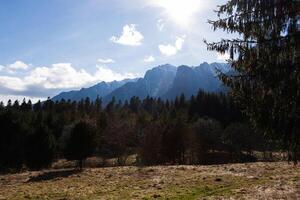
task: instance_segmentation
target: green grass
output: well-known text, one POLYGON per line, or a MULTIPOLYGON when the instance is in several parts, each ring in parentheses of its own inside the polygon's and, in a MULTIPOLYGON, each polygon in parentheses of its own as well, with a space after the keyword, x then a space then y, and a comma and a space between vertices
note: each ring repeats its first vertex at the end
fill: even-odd
POLYGON ((178 187, 174 186, 170 189, 163 195, 158 199, 163 199, 186 200, 190 200, 202 198, 207 197, 229 197, 234 194, 235 190, 240 189, 244 187, 249 187, 255 185, 261 185, 266 181, 260 180, 251 180, 241 177, 230 176, 226 175, 227 176, 222 176, 222 181, 215 181, 216 177, 208 177, 203 181, 186 184, 182 187, 178 187))

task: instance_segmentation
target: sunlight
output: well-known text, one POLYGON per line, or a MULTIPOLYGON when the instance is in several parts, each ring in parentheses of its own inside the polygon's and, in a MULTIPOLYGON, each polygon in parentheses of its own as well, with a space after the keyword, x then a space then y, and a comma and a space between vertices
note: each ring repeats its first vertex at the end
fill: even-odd
POLYGON ((169 18, 179 25, 184 26, 191 24, 193 20, 193 16, 198 12, 201 7, 201 0, 152 0, 152 4, 158 7, 164 8, 166 13, 169 18))

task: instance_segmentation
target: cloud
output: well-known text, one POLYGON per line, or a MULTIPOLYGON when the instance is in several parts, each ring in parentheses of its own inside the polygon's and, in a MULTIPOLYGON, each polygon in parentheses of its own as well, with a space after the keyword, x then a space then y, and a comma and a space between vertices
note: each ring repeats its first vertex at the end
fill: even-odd
POLYGON ((165 45, 162 45, 162 44, 158 46, 159 49, 162 54, 166 56, 171 56, 175 55, 182 49, 184 42, 184 38, 185 36, 181 37, 177 37, 177 38, 174 45, 169 44, 165 45))
POLYGON ((18 95, 29 96, 33 97, 50 96, 56 94, 60 91, 67 89, 78 89, 82 87, 89 86, 101 81, 105 81, 122 80, 128 78, 134 78, 138 75, 129 73, 118 73, 106 67, 100 66, 96 66, 97 68, 96 72, 92 74, 87 72, 83 69, 76 70, 70 63, 60 63, 51 65, 50 67, 38 67, 28 72, 26 76, 22 77, 12 76, 0 76, 0 90, 2 95, 18 95))
POLYGON ((5 65, 7 66, 1 65, 0 66, 0 71, 2 71, 10 73, 14 73, 20 70, 22 70, 23 71, 28 69, 29 67, 29 65, 21 61, 17 61, 11 64, 5 65))
POLYGON ((123 27, 123 31, 122 34, 119 38, 115 36, 113 36, 109 39, 113 42, 116 43, 123 45, 134 46, 138 46, 142 44, 142 39, 143 41, 144 37, 140 32, 136 30, 136 25, 134 24, 128 24, 130 25, 126 25, 123 27))
POLYGON ((57 63, 59 64, 54 64, 50 67, 38 67, 34 69, 30 72, 29 76, 27 76, 23 79, 25 83, 30 84, 37 85, 41 85, 45 88, 47 89, 60 88, 76 88, 84 85, 88 83, 92 80, 93 80, 93 76, 88 73, 84 70, 83 69, 77 70, 76 70, 72 67, 70 63, 57 63))
POLYGON ((98 81, 103 81, 110 82, 115 80, 118 81, 126 79, 130 79, 138 77, 137 76, 136 74, 128 73, 123 73, 125 74, 115 72, 110 69, 109 68, 105 66, 101 66, 97 65, 97 72, 95 74, 95 79, 98 81))
POLYGON ((176 54, 177 52, 177 50, 175 46, 169 45, 159 45, 159 49, 162 54, 166 56, 171 56, 176 54))
POLYGON ((151 54, 150 56, 146 56, 143 61, 147 63, 154 62, 155 60, 155 59, 151 54))
POLYGON ((20 70, 24 70, 28 69, 29 66, 25 63, 21 61, 16 61, 16 62, 7 66, 8 69, 12 71, 20 70))
POLYGON ((0 83, 1 87, 0 88, 4 88, 11 89, 13 88, 16 91, 22 91, 26 89, 26 88, 22 80, 23 79, 21 79, 17 77, 4 76, 0 76, 0 83))
POLYGON ((103 59, 99 58, 97 61, 100 63, 104 64, 115 63, 115 61, 114 60, 109 58, 110 59, 103 59))
POLYGON ((217 60, 225 61, 229 59, 230 59, 230 55, 228 53, 220 54, 222 53, 217 53, 217 60))
POLYGON ((156 22, 158 23, 156 24, 159 31, 163 31, 164 27, 165 27, 164 22, 162 19, 160 19, 156 22))

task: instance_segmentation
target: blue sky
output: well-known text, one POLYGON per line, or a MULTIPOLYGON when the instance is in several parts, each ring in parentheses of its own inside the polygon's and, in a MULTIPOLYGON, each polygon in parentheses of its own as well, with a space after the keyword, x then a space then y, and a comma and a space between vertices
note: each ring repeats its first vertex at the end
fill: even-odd
POLYGON ((223 4, 225 0, 96 0, 10 0, 0 2, 0 100, 30 98, 34 100, 54 95, 59 92, 89 86, 102 80, 107 81, 143 76, 146 70, 161 64, 169 63, 177 66, 183 64, 196 66, 205 61, 210 62, 223 62, 226 57, 218 55, 214 52, 208 52, 202 40, 216 41, 227 36, 226 33, 213 31, 207 20, 217 18, 213 10, 218 5, 223 4))

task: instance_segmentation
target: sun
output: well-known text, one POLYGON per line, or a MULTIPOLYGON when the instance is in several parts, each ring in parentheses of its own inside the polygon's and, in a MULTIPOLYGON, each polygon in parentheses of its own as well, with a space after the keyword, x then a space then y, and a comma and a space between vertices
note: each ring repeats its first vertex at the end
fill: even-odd
POLYGON ((190 25, 194 18, 196 13, 198 12, 201 7, 201 2, 204 2, 201 0, 152 0, 153 5, 163 8, 166 15, 172 20, 179 25, 185 26, 186 25, 190 25))

